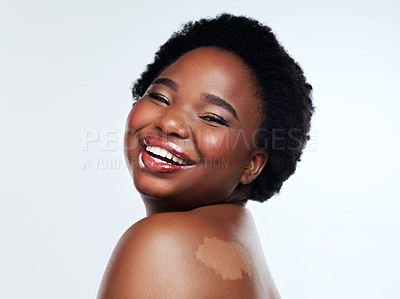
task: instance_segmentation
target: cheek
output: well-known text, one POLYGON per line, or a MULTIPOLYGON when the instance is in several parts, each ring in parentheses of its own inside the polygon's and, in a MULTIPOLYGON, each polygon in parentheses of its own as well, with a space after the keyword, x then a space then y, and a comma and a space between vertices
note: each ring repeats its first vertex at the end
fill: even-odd
POLYGON ((205 131, 201 134, 201 138, 199 144, 199 148, 203 155, 203 156, 213 158, 220 158, 227 157, 225 158, 241 157, 244 149, 243 146, 243 141, 240 134, 236 132, 225 131, 223 132, 217 132, 205 131))
POLYGON ((137 149, 138 144, 136 140, 135 133, 139 130, 145 126, 150 123, 152 113, 150 113, 146 107, 146 103, 140 102, 140 101, 134 105, 134 106, 131 110, 127 118, 125 131, 124 142, 124 146, 125 154, 133 154, 126 151, 133 151, 137 149))
POLYGON ((135 131, 136 131, 143 127, 147 123, 149 119, 150 113, 146 112, 146 104, 142 102, 138 101, 131 110, 128 116, 126 126, 126 130, 135 131))

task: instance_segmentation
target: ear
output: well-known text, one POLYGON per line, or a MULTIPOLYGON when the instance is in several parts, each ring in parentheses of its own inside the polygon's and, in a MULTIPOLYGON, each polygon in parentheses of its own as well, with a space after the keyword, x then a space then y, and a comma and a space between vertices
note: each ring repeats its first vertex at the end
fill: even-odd
POLYGON ((268 159, 268 154, 266 151, 262 150, 258 150, 253 153, 253 154, 251 158, 245 168, 243 172, 241 177, 240 182, 243 185, 249 184, 257 178, 262 171, 265 166, 268 159))

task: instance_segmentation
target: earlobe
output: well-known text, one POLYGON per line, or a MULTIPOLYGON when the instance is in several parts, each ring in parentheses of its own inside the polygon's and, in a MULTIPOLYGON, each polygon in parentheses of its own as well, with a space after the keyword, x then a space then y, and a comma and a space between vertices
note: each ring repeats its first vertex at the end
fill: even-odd
POLYGON ((266 164, 268 159, 268 153, 265 151, 260 150, 255 152, 252 157, 249 161, 243 172, 241 177, 240 182, 243 185, 249 184, 253 181, 259 176, 266 164))

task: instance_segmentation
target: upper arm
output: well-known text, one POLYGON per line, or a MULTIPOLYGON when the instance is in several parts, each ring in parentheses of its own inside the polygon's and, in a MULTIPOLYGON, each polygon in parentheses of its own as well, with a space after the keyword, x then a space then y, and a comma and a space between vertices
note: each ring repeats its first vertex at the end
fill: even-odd
POLYGON ((178 282, 182 281, 185 277, 184 273, 190 271, 180 258, 182 254, 182 250, 179 245, 173 234, 165 234, 164 229, 146 220, 144 220, 132 226, 122 237, 115 248, 104 276, 98 299, 119 298, 166 298, 165 293, 178 282))
POLYGON ((235 294, 246 292, 246 286, 243 281, 227 281, 216 275, 214 270, 206 267, 196 258, 196 251, 204 236, 198 225, 169 214, 157 214, 138 222, 125 233, 117 245, 111 258, 99 292, 98 299, 139 298, 216 298, 226 295, 232 295, 232 290, 236 289, 235 294))

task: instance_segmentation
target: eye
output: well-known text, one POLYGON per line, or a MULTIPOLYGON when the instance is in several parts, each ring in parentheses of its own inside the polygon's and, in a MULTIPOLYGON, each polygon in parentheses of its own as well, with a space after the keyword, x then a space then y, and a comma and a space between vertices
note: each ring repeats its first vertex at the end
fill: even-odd
POLYGON ((160 94, 156 93, 149 93, 148 96, 158 101, 167 105, 171 104, 170 103, 167 97, 164 96, 160 94))
POLYGON ((209 115, 200 116, 200 118, 206 121, 217 123, 222 125, 229 126, 227 121, 221 117, 220 116, 208 114, 209 115))

